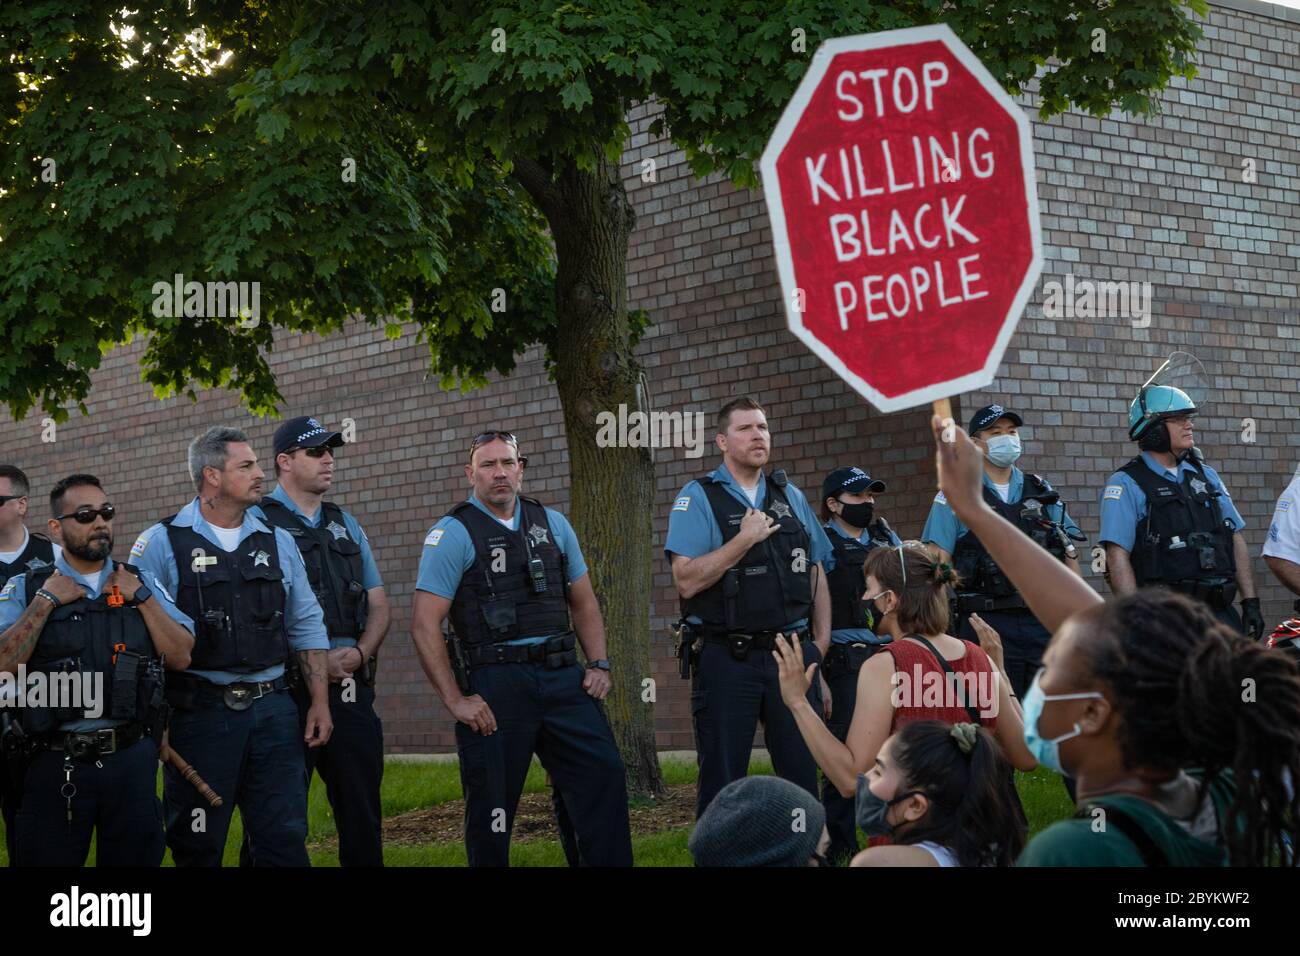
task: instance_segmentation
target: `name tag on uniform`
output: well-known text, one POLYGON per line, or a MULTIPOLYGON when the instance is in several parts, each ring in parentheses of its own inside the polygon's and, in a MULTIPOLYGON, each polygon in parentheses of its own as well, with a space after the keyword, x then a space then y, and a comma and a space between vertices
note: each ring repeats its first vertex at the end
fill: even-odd
POLYGON ((1122 496, 1124 489, 1122 485, 1109 485, 1105 487, 1103 494, 1103 500, 1119 500, 1122 496))
POLYGON ((677 498, 671 511, 680 511, 684 512, 688 510, 691 500, 690 496, 684 496, 677 498))

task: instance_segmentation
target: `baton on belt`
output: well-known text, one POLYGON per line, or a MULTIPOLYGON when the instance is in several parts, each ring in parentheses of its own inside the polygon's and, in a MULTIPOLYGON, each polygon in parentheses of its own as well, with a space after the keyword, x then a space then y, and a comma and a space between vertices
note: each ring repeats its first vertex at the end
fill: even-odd
POLYGON ((186 781, 193 785, 214 809, 223 805, 223 799, 205 783, 190 764, 185 761, 179 754, 170 747, 168 740, 165 736, 160 749, 160 759, 174 767, 186 781))

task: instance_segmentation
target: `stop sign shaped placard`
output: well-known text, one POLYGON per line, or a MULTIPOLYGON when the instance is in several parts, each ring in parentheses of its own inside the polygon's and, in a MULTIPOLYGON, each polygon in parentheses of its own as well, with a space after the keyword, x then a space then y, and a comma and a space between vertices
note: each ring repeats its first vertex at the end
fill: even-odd
POLYGON ((948 26, 937 25, 829 40, 821 46, 765 149, 760 165, 790 329, 880 411, 894 411, 990 384, 1042 267, 1042 253, 1028 118, 948 26))

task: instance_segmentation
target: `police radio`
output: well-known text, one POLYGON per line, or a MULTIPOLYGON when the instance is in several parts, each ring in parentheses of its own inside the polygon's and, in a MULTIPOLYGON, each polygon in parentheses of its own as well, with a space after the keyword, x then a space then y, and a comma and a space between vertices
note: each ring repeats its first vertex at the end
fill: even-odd
POLYGON ((533 556, 528 560, 529 573, 534 593, 539 594, 544 594, 547 590, 547 584, 544 564, 540 558, 533 556))

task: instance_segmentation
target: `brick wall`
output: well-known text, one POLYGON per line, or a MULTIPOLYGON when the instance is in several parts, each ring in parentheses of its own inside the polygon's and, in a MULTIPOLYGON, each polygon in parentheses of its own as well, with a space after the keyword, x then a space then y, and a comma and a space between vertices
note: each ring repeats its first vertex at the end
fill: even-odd
MULTIPOLYGON (((962 396, 955 406, 960 420, 977 406, 1000 400, 1027 419, 1025 466, 1052 479, 1090 540, 1096 541, 1099 490, 1110 470, 1133 452, 1125 437, 1125 410, 1136 388, 1169 350, 1188 349, 1199 355, 1219 387, 1210 412, 1198 421, 1199 445, 1228 481, 1257 555, 1275 499, 1294 470, 1297 328, 1294 306, 1299 252, 1294 64, 1300 23, 1280 8, 1237 0, 1213 7, 1202 46, 1200 79, 1174 85, 1163 95, 1164 115, 1144 123, 1071 114, 1033 125, 1046 258, 1042 282, 1066 278, 1152 282, 1151 327, 1136 330, 1128 319, 1046 320, 1037 294, 1018 327, 992 389, 962 396), (1255 159, 1257 182, 1242 182, 1242 159, 1255 159), (1256 442, 1240 440, 1246 417, 1256 422, 1256 442)), ((629 258, 630 305, 649 310, 656 322, 639 347, 655 409, 705 413, 708 433, 717 407, 735 394, 754 394, 767 406, 774 436, 773 460, 815 499, 822 475, 840 464, 860 464, 891 485, 879 508, 905 538, 919 534, 934 488, 925 408, 883 416, 868 407, 786 331, 762 198, 713 178, 694 180, 679 153, 647 136, 648 109, 630 116, 635 132, 625 157, 626 184, 639 218, 629 258), (655 159, 655 182, 642 181, 644 159, 655 159)), ((451 724, 432 697, 409 640, 410 598, 424 533, 464 493, 463 454, 469 437, 486 426, 505 425, 518 433, 530 458, 527 490, 565 511, 568 464, 559 406, 536 349, 523 356, 515 376, 467 396, 442 392, 425 375, 427 352, 411 337, 388 342, 381 332, 353 324, 340 336, 280 336, 271 362, 285 397, 284 414, 314 414, 332 426, 353 418, 357 442, 340 456, 333 496, 365 525, 394 607, 394 623, 384 654, 379 701, 390 752, 452 750, 451 724)), ((212 423, 245 426, 268 469, 273 422, 253 420, 226 392, 158 402, 138 379, 139 344, 113 351, 95 377, 88 418, 75 414, 50 443, 42 441, 41 415, 0 423, 0 458, 20 463, 33 479, 37 515, 45 517, 40 498, 61 475, 86 469, 100 475, 119 508, 117 555, 124 556, 136 532, 190 500, 184 457, 188 440, 212 423)), ((658 742, 665 748, 692 747, 686 684, 676 678, 665 630, 677 607, 667 565, 659 558, 654 566, 653 674, 658 684, 658 742)), ((655 548, 660 553, 672 499, 683 484, 717 464, 712 450, 699 460, 669 449, 656 452, 655 548)), ((1290 604, 1256 559, 1268 621, 1281 618, 1290 604)))

